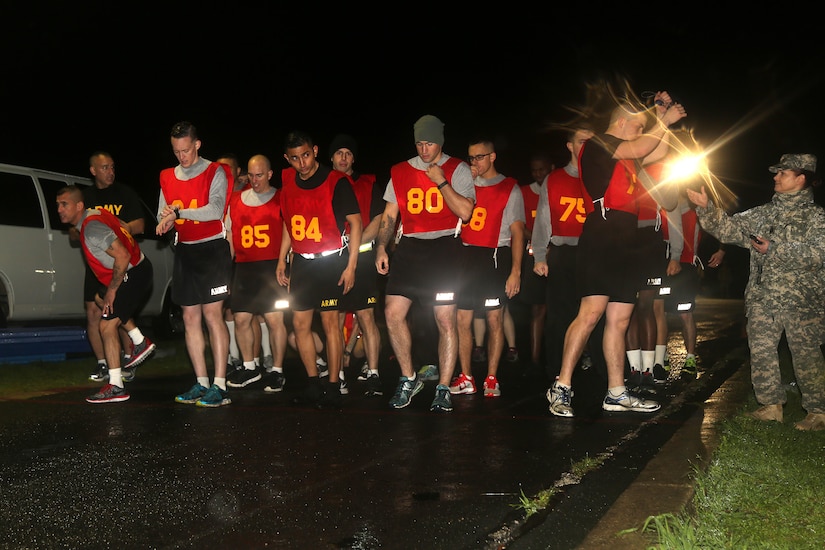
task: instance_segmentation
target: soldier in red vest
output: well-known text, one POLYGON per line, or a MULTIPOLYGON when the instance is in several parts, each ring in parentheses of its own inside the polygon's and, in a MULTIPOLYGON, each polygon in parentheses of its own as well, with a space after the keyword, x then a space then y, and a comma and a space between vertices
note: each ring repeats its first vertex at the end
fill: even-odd
POLYGON ((595 134, 589 127, 577 127, 567 131, 566 146, 570 154, 570 161, 566 166, 553 170, 546 178, 537 206, 536 218, 532 234, 534 273, 547 278, 546 298, 547 308, 547 332, 545 373, 551 384, 560 373, 565 334, 568 327, 578 312, 579 302, 576 286, 576 262, 579 240, 586 215, 583 189, 579 175, 578 156, 583 144, 595 134))
POLYGON ((414 140, 417 156, 393 165, 384 196, 386 203, 377 240, 376 267, 381 274, 389 274, 385 296, 385 316, 389 337, 401 370, 398 387, 389 404, 394 409, 404 408, 423 387, 423 382, 413 367, 411 350, 412 340, 407 317, 414 300, 433 310, 439 333, 439 379, 430 411, 447 412, 453 410, 449 388, 458 352, 456 309, 461 283, 459 279, 462 243, 458 237, 462 223, 470 221, 475 201, 475 189, 470 168, 466 162, 443 153, 444 123, 435 116, 423 115, 414 125, 414 140), (398 232, 397 244, 390 264, 387 248, 398 232))
POLYGON ((229 337, 227 327, 223 319, 223 303, 229 295, 232 269, 232 262, 229 244, 225 237, 224 219, 233 183, 232 175, 227 165, 211 161, 199 156, 201 141, 194 125, 186 120, 173 125, 170 135, 172 150, 179 162, 176 167, 164 169, 161 173, 156 233, 161 236, 174 228, 176 245, 172 290, 172 300, 182 308, 187 348, 196 378, 195 384, 186 392, 175 397, 176 402, 195 404, 202 407, 218 407, 232 403, 226 388, 226 378, 229 337), (215 371, 213 383, 209 383, 205 354, 206 346, 203 328, 205 323, 209 336, 209 343, 215 371))
POLYGON ((238 346, 243 366, 228 374, 227 383, 230 387, 243 387, 261 380, 265 368, 267 372, 264 390, 268 392, 281 392, 285 383, 283 365, 287 344, 287 331, 284 321, 285 311, 289 308, 287 291, 277 282, 276 271, 282 240, 283 222, 280 203, 280 191, 271 185, 273 172, 270 161, 265 155, 256 155, 248 160, 249 188, 232 194, 226 217, 227 232, 235 265, 231 289, 232 310, 238 346), (272 365, 259 365, 254 361, 257 351, 255 329, 260 327, 259 320, 262 316, 267 329, 261 337, 267 341, 272 352, 272 365))
POLYGON ((483 387, 484 397, 497 397, 502 394, 497 376, 498 366, 504 347, 503 313, 506 302, 520 292, 522 257, 525 251, 525 221, 523 197, 517 181, 498 172, 495 166, 496 154, 493 140, 482 138, 469 143, 468 153, 475 186, 476 204, 469 222, 462 225, 461 236, 464 247, 462 290, 459 296, 457 316, 458 321, 460 374, 450 384, 450 394, 474 394, 477 390, 471 367, 473 344, 472 324, 474 310, 484 311, 487 325, 487 369, 483 387))
POLYGON ((577 265, 577 284, 581 298, 578 314, 567 330, 560 374, 547 393, 551 413, 558 416, 572 417, 572 375, 591 334, 604 315, 605 327, 602 342, 608 377, 606 394, 601 409, 608 411, 629 411, 649 413, 660 409, 660 404, 629 394, 624 382, 625 360, 625 333, 636 300, 638 267, 630 261, 637 231, 637 213, 635 187, 640 184, 636 177, 636 165, 646 160, 659 160, 648 156, 657 151, 669 126, 687 115, 683 106, 672 102, 668 92, 657 92, 656 119, 649 131, 645 132, 648 119, 644 108, 624 102, 614 108, 606 131, 588 140, 582 148, 579 158, 580 176, 589 201, 585 200, 587 215, 579 242, 577 265))
MULTIPOLYGON (((358 151, 357 143, 353 137, 346 134, 339 134, 332 139, 329 151, 333 168, 347 174, 351 180, 361 213, 363 229, 358 257, 357 275, 353 289, 342 297, 342 307, 339 311, 339 320, 343 326, 347 310, 354 313, 352 336, 357 340, 349 339, 354 347, 358 339, 362 340, 366 359, 357 380, 367 382, 365 394, 373 396, 383 395, 378 369, 381 336, 375 317, 375 309, 379 300, 378 274, 375 270, 375 241, 384 207, 381 186, 376 185, 376 175, 357 171, 354 166, 358 151)), ((345 346, 344 355, 344 366, 348 366, 352 350, 345 346)), ((341 386, 342 392, 348 391, 342 368, 341 386)))
POLYGON ((285 225, 277 269, 279 284, 289 286, 290 304, 293 314, 293 327, 298 351, 309 378, 304 394, 300 401, 315 407, 341 407, 340 378, 344 345, 339 320, 343 297, 354 288, 362 231, 362 220, 358 202, 349 175, 318 163, 318 145, 304 132, 290 132, 285 139, 284 157, 291 166, 282 171, 281 208, 285 225), (326 387, 320 384, 312 326, 315 309, 319 311, 325 335, 329 378, 326 387), (286 273, 287 258, 291 254, 290 275, 286 273))
POLYGON ((82 191, 77 186, 67 186, 57 193, 57 209, 61 222, 70 224, 78 229, 83 254, 100 285, 95 301, 102 312, 99 327, 108 369, 108 383, 98 392, 86 398, 88 403, 110 403, 127 401, 130 397, 124 386, 124 378, 120 362, 122 348, 119 334, 121 325, 133 317, 145 303, 151 289, 153 273, 152 265, 128 230, 128 226, 106 209, 86 209, 82 191))

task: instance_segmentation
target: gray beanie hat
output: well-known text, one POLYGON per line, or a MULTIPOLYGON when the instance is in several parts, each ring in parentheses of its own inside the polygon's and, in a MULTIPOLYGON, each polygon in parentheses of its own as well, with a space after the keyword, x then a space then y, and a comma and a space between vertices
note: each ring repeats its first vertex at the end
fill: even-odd
POLYGON ((423 115, 414 125, 414 136, 415 142, 431 142, 443 147, 444 141, 444 123, 436 117, 432 115, 423 115))

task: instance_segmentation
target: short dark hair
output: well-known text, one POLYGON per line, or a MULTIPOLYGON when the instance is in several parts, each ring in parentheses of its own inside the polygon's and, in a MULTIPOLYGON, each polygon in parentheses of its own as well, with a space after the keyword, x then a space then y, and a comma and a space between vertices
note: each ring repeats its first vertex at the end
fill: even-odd
POLYGON ((57 192, 56 197, 63 196, 61 195, 67 194, 71 195, 72 199, 78 202, 84 202, 85 205, 83 192, 79 186, 72 184, 63 187, 57 192))
POLYGON ((284 143, 284 154, 288 149, 300 147, 305 144, 312 148, 315 145, 311 137, 306 132, 300 131, 292 131, 287 134, 284 143))
POLYGON ((171 137, 178 139, 186 137, 190 137, 193 141, 198 139, 197 129, 191 122, 185 121, 181 121, 173 125, 170 133, 171 137))
POLYGON ((104 156, 113 159, 112 155, 105 151, 101 150, 97 150, 90 155, 89 160, 89 165, 90 167, 94 166, 94 159, 100 156, 104 156))
POLYGON ((474 136, 469 140, 468 145, 482 145, 490 148, 495 152, 495 144, 492 138, 488 136, 478 135, 480 136, 474 136))

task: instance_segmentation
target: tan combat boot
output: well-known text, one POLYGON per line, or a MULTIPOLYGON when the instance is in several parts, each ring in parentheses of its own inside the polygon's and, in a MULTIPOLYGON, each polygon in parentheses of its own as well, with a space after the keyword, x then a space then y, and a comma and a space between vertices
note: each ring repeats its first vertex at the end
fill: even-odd
POLYGON ((795 428, 799 430, 814 431, 825 430, 825 414, 821 413, 808 413, 805 419, 799 422, 795 423, 795 428))
POLYGON ((755 411, 748 413, 749 416, 762 421, 776 421, 781 423, 783 420, 783 404, 773 404, 771 405, 765 405, 755 411))

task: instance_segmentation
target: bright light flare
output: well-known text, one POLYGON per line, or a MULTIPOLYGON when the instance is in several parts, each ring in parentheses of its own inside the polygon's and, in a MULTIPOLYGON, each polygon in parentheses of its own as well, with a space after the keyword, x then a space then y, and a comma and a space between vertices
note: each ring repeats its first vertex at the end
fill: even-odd
POLYGON ((684 181, 692 179, 696 177, 703 177, 707 175, 708 169, 705 154, 686 154, 679 157, 668 163, 666 170, 666 179, 669 181, 684 181))

